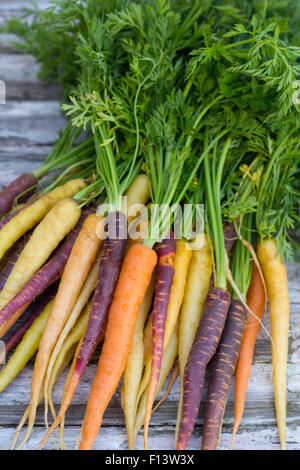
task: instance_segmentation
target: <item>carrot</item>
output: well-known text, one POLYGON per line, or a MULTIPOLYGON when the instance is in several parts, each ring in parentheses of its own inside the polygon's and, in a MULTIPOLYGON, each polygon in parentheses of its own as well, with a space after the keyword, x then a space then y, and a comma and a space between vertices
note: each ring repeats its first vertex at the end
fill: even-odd
POLYGON ((99 217, 95 215, 90 215, 85 221, 83 227, 78 236, 74 244, 62 277, 60 285, 48 320, 41 340, 34 367, 31 389, 30 409, 27 432, 20 446, 21 448, 29 438, 35 420, 36 410, 43 382, 46 372, 49 360, 60 333, 75 304, 83 283, 86 278, 99 249, 101 241, 96 234, 99 217))
MULTIPOLYGON (((62 353, 59 358, 57 365, 53 371, 53 377, 51 383, 51 390, 56 382, 71 360, 74 354, 76 347, 76 343, 72 344, 67 345, 62 351, 62 353)), ((29 414, 29 405, 28 405, 17 428, 11 448, 12 451, 15 446, 18 439, 19 434, 21 430, 28 418, 29 414)), ((39 404, 43 401, 43 397, 42 391, 39 397, 39 404)))
POLYGON ((209 384, 206 401, 202 437, 202 450, 213 450, 217 449, 221 433, 222 420, 227 400, 229 388, 234 372, 239 352, 241 341, 246 323, 247 317, 247 310, 239 300, 232 299, 228 312, 224 329, 216 352, 212 360, 210 368, 209 384))
MULTIPOLYGON (((59 412, 57 418, 43 441, 42 445, 51 433, 63 418, 70 404, 87 364, 98 341, 99 335, 103 329, 113 297, 113 293, 117 282, 126 247, 127 229, 127 219, 124 213, 118 211, 109 213, 105 220, 105 227, 107 227, 106 238, 104 241, 97 282, 93 299, 92 309, 85 334, 80 344, 80 350, 77 356, 77 361, 69 381, 69 385, 67 389, 59 412)), ((145 203, 149 195, 148 178, 139 177, 135 179, 126 192, 127 201, 130 205, 129 210, 134 202, 145 203)))
POLYGON ((230 221, 231 222, 225 222, 223 225, 223 229, 225 248, 228 255, 229 255, 237 239, 237 235, 234 224, 230 221))
MULTIPOLYGON (((39 295, 61 276, 77 236, 82 227, 84 221, 87 215, 91 213, 90 209, 84 209, 82 214, 74 230, 68 235, 63 243, 58 247, 49 260, 39 271, 35 273, 23 288, 19 290, 17 294, 10 300, 6 304, 0 311, 0 321, 4 322, 17 311, 32 301, 35 297, 39 295)), ((57 208, 57 204, 47 215, 47 219, 44 223, 49 223, 50 214, 54 211, 53 217, 57 217, 56 211, 53 210, 57 208)), ((64 208, 68 209, 64 204, 64 208)))
POLYGON ((216 350, 225 323, 226 317, 230 302, 230 296, 228 292, 218 287, 214 287, 209 289, 206 299, 203 314, 199 324, 185 370, 184 375, 184 386, 182 412, 182 416, 176 448, 178 450, 184 450, 186 447, 194 426, 197 417, 203 389, 204 380, 207 364, 213 356, 216 350))
MULTIPOLYGON (((188 268, 192 254, 192 250, 190 250, 189 244, 183 240, 176 240, 176 253, 174 265, 174 276, 171 289, 167 312, 166 323, 165 322, 164 345, 164 350, 167 346, 177 321, 182 301, 183 301, 184 291, 188 269, 188 268)), ((138 393, 137 398, 137 402, 139 401, 145 389, 149 383, 151 372, 151 362, 152 340, 151 330, 152 318, 152 314, 151 314, 147 323, 144 334, 145 354, 145 369, 138 393)))
MULTIPOLYGON (((11 208, 13 204, 16 197, 37 184, 37 179, 31 174, 25 173, 20 176, 16 179, 0 192, 0 217, 7 213, 11 208)), ((28 197, 30 193, 26 192, 26 197, 28 197)), ((23 199, 21 198, 18 200, 20 201, 23 199)))
POLYGON ((154 290, 154 276, 152 276, 152 280, 149 285, 142 303, 139 310, 130 352, 126 364, 123 377, 123 383, 121 395, 122 401, 122 407, 124 412, 125 418, 128 443, 130 449, 134 449, 134 443, 133 436, 136 411, 138 404, 137 395, 144 365, 144 355, 143 332, 145 321, 150 308, 151 307, 154 290))
POLYGON ((117 386, 125 367, 127 358, 130 351, 131 343, 134 332, 137 315, 151 278, 157 259, 155 251, 142 244, 135 244, 131 248, 125 258, 109 312, 107 329, 101 355, 99 361, 97 371, 88 400, 83 426, 80 449, 90 449, 97 435, 102 422, 103 414, 117 386))
POLYGON ((177 360, 174 366, 170 380, 166 390, 163 396, 155 406, 152 411, 152 415, 158 409, 167 398, 178 376, 179 372, 179 364, 177 360))
POLYGON ((25 233, 38 223, 55 204, 61 200, 72 197, 81 189, 85 186, 84 179, 77 179, 67 182, 66 184, 55 189, 49 193, 39 198, 32 204, 22 210, 5 225, 0 231, 0 260, 6 251, 25 233))
MULTIPOLYGON (((164 351, 159 381, 157 387, 156 394, 156 398, 161 390, 173 366, 177 356, 178 352, 178 330, 177 325, 174 330, 168 345, 164 351)), ((147 393, 145 389, 139 402, 136 417, 134 431, 134 443, 138 434, 138 433, 142 426, 145 418, 145 414, 147 393)))
POLYGON ((0 339, 4 337, 6 334, 17 321, 26 310, 29 305, 30 304, 26 304, 25 306, 15 312, 9 319, 4 322, 0 330, 0 339))
MULTIPOLYGON (((20 341, 23 337, 26 332, 31 326, 32 324, 39 315, 41 313, 39 308, 35 308, 29 315, 26 319, 15 332, 13 332, 5 342, 4 345, 4 349, 3 353, 7 356, 7 355, 20 341)), ((1 353, 0 359, 0 363, 3 362, 4 358, 1 353)), ((56 286, 55 289, 55 293, 57 289, 57 287, 56 286)), ((48 299, 48 293, 47 295, 46 293, 47 297, 48 299)))
MULTIPOLYGON (((75 201, 67 199, 56 204, 48 213, 36 228, 18 259, 12 271, 9 276, 5 285, 0 294, 0 308, 2 309, 4 305, 16 295, 19 291, 45 262, 49 257, 52 252, 63 238, 74 228, 80 216, 80 211, 75 201)), ((0 314, 0 327, 7 318, 0 314)))
POLYGON ((154 303, 152 313, 152 356, 150 377, 148 385, 148 389, 146 407, 146 412, 144 426, 144 448, 147 449, 147 438, 152 409, 159 377, 163 353, 164 345, 165 326, 171 290, 175 270, 174 266, 176 251, 176 243, 171 232, 170 236, 157 245, 156 250, 158 259, 157 264, 156 285, 155 290, 154 303))
POLYGON ((28 329, 16 350, 0 373, 0 391, 1 393, 24 367, 37 350, 44 328, 53 303, 52 299, 56 292, 52 292, 40 302, 35 311, 37 317, 29 329, 28 329))
POLYGON ((199 248, 192 251, 192 256, 189 267, 183 301, 179 317, 179 329, 178 352, 179 369, 181 378, 180 395, 177 417, 175 441, 177 437, 179 429, 179 425, 181 418, 183 394, 183 383, 184 371, 197 329, 199 323, 202 315, 207 294, 209 288, 212 270, 212 257, 207 238, 204 234, 200 233, 195 240, 199 248))
POLYGON ((285 450, 286 444, 286 383, 288 350, 289 316, 289 300, 286 267, 277 251, 277 243, 273 238, 259 243, 257 249, 258 258, 260 263, 266 284, 269 307, 271 334, 274 346, 272 350, 273 382, 277 423, 281 448, 285 450))
POLYGON ((31 201, 26 204, 19 204, 16 208, 16 210, 12 210, 9 214, 0 221, 0 230, 12 219, 16 216, 23 210, 33 204, 37 199, 37 198, 31 201))
MULTIPOLYGON (((65 324, 49 360, 44 386, 45 412, 45 422, 48 429, 47 419, 48 405, 48 396, 47 391, 53 368, 57 357, 60 353, 61 348, 66 338, 71 330, 74 326, 79 316, 86 305, 95 287, 98 275, 99 269, 99 262, 100 256, 98 255, 96 260, 90 271, 90 272, 84 284, 78 297, 74 307, 68 319, 65 324)), ((88 305, 90 312, 91 308, 91 305, 88 305)))
POLYGON ((176 240, 176 253, 174 265, 174 276, 171 288, 165 327, 164 348, 166 348, 172 335, 179 316, 181 305, 183 301, 189 265, 192 255, 192 251, 190 248, 189 243, 184 240, 176 240))
POLYGON ((20 255, 28 241, 31 235, 31 231, 18 240, 18 241, 5 255, 0 262, 0 291, 2 290, 6 282, 8 277, 20 255))
POLYGON ((252 273, 251 282, 247 294, 247 304, 249 308, 256 316, 256 318, 250 313, 246 326, 241 344, 241 346, 235 373, 235 417, 233 430, 232 445, 240 424, 244 410, 247 387, 251 371, 253 357, 257 334, 260 327, 260 322, 257 320, 261 320, 265 310, 266 298, 264 286, 258 269, 254 261, 252 264, 252 273))

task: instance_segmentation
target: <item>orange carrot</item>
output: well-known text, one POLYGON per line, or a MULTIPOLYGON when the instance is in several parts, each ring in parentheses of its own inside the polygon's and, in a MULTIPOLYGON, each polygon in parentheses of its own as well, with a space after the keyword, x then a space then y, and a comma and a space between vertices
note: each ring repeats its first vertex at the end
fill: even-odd
POLYGON ((144 297, 152 275, 157 259, 155 251, 142 244, 135 244, 130 249, 125 258, 109 312, 107 329, 104 343, 98 365, 96 376, 93 383, 88 401, 83 425, 80 449, 85 450, 91 449, 102 422, 103 415, 118 384, 125 367, 130 348, 139 309, 144 297))
POLYGON ((247 387, 251 371, 252 362, 257 335, 261 324, 260 324, 259 320, 261 320, 265 309, 266 301, 265 289, 258 269, 255 262, 253 261, 251 282, 247 294, 247 304, 250 310, 255 314, 257 318, 250 314, 249 314, 247 323, 242 341, 235 373, 235 418, 233 430, 232 445, 241 421, 244 410, 247 387))
POLYGON ((50 357, 59 336, 65 323, 75 304, 83 284, 97 255, 101 242, 96 233, 97 226, 99 222, 99 217, 94 214, 87 217, 81 230, 74 244, 62 277, 58 291, 40 342, 39 348, 35 362, 32 381, 28 426, 26 434, 19 448, 23 446, 28 439, 34 424, 40 393, 50 357))

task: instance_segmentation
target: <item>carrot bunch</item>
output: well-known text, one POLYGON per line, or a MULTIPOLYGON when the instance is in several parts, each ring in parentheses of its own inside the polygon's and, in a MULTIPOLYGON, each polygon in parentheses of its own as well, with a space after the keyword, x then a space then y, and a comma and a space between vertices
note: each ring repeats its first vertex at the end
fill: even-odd
POLYGON ((40 169, 19 177, 0 193, 0 338, 4 338, 6 354, 16 349, 0 373, 0 387, 2 391, 36 353, 29 402, 15 436, 13 447, 23 447, 32 433, 38 406, 44 399, 46 434, 38 447, 42 448, 57 427, 62 449, 65 418, 93 353, 99 363, 87 401, 79 449, 93 449, 109 404, 123 377, 121 396, 129 447, 133 450, 138 433, 143 426, 145 450, 157 398, 171 372, 168 393, 179 372, 180 388, 174 448, 185 451, 196 424, 204 394, 204 383, 208 382, 202 431, 202 449, 218 448, 230 384, 235 380, 235 410, 233 441, 241 422, 257 334, 262 323, 267 300, 269 305, 275 407, 281 447, 286 446, 286 377, 288 350, 289 304, 285 262, 294 252, 290 232, 297 220, 299 162, 298 119, 288 97, 299 70, 295 28, 290 10, 274 6, 243 5, 234 0, 231 9, 215 2, 165 0, 102 2, 94 1, 75 3, 64 0, 54 7, 35 14, 30 32, 23 24, 26 46, 30 52, 36 34, 35 49, 46 75, 49 57, 55 56, 59 65, 50 77, 62 82, 67 99, 62 108, 69 122, 40 169), (52 388, 63 370, 70 365, 58 413, 52 401, 52 388), (28 427, 20 445, 17 440, 27 419, 28 427), (9 331, 20 318, 19 329, 9 331), (49 407, 54 420, 49 427, 49 407))

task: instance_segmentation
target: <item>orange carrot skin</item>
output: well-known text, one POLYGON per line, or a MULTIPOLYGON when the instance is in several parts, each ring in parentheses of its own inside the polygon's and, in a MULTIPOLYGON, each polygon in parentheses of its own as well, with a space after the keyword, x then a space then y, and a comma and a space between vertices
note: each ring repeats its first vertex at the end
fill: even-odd
POLYGON ((220 288, 213 287, 209 289, 206 299, 204 309, 195 337, 185 370, 184 377, 184 386, 182 414, 176 449, 179 450, 185 450, 194 427, 197 417, 202 395, 205 375, 207 365, 213 356, 217 348, 224 326, 230 302, 230 296, 228 292, 220 288))
POLYGON ((83 426, 80 450, 87 450, 91 449, 102 422, 103 415, 118 384, 125 367, 130 348, 139 309, 144 297, 157 261, 157 257, 155 251, 141 244, 134 244, 125 257, 108 316, 108 323, 101 355, 99 360, 97 372, 93 383, 87 405, 83 426))
POLYGON ((209 384, 204 415, 203 431, 202 438, 202 450, 216 450, 218 446, 221 431, 223 415, 225 410, 229 389, 237 362, 241 342, 247 319, 247 310, 239 300, 232 300, 229 309, 224 329, 215 355, 211 363, 209 384))
POLYGON ((264 286, 258 269, 254 261, 252 267, 252 273, 250 285, 247 294, 247 304, 250 310, 255 314, 257 318, 250 314, 249 314, 241 345, 235 373, 235 414, 234 433, 236 433, 242 417, 244 410, 247 387, 251 372, 253 355, 257 336, 260 326, 258 319, 261 320, 265 311, 266 297, 264 286))
POLYGON ((167 238, 157 245, 155 249, 158 257, 157 266, 156 284, 154 302, 152 313, 152 358, 150 378, 148 388, 146 408, 145 431, 145 449, 147 446, 147 432, 153 404, 160 375, 164 346, 164 333, 170 295, 174 274, 174 264, 176 252, 176 242, 172 233, 167 238))

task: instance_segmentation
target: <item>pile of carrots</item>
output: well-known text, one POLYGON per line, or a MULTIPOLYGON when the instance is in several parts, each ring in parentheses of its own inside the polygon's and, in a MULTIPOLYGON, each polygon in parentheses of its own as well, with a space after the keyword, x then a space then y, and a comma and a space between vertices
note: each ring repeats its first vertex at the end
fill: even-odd
MULTIPOLYGON (((65 416, 94 351, 99 357, 78 442, 81 450, 92 449, 108 405, 121 381, 121 402, 124 413, 129 449, 134 449, 137 435, 144 426, 144 446, 147 450, 150 418, 160 404, 154 404, 170 373, 171 377, 164 399, 180 374, 180 390, 174 448, 186 450, 196 422, 206 376, 208 383, 202 430, 202 450, 217 450, 230 384, 235 380, 235 410, 232 445, 242 419, 257 335, 261 326, 266 332, 271 350, 276 417, 281 448, 286 446, 286 387, 289 323, 289 298, 285 262, 294 250, 290 233, 297 222, 299 206, 299 148, 294 108, 287 107, 283 130, 275 118, 282 88, 270 85, 261 75, 265 59, 274 60, 278 30, 273 34, 267 10, 259 20, 252 11, 251 39, 236 41, 237 34, 247 35, 246 27, 232 24, 237 14, 245 21, 249 12, 218 10, 212 1, 201 7, 174 1, 115 2, 92 9, 93 0, 73 6, 62 0, 61 5, 36 14, 33 31, 48 21, 61 32, 60 14, 71 15, 64 18, 77 56, 75 85, 66 80, 69 100, 62 108, 70 120, 42 167, 32 175, 21 175, 0 193, 0 338, 4 338, 7 362, 0 371, 0 393, 35 355, 30 396, 11 448, 23 448, 32 433, 39 404, 43 401, 46 431, 40 449, 57 428, 62 450, 65 416), (52 403, 52 389, 63 371, 69 368, 59 410, 52 403), (265 47, 261 56, 250 71, 243 68, 258 47, 265 47), (191 210, 181 222, 183 229, 178 237, 178 212, 188 203, 191 210), (267 302, 269 307, 270 333, 262 323, 267 302), (238 101, 231 86, 238 80, 243 83, 238 101), (219 45, 210 44, 207 20, 215 30, 211 40, 219 45), (204 205, 203 224, 198 227, 200 204, 204 205), (259 41, 275 41, 270 50, 259 41), (215 84, 204 86, 210 72, 215 84), (27 429, 19 443, 20 432, 28 420, 27 429), (80 33, 74 34, 74 13, 80 33), (222 22, 219 16, 228 15, 228 22, 222 22), (49 408, 53 421, 49 425, 49 408)), ((293 53, 287 54, 277 70, 279 81, 287 69, 295 67, 293 53)))

